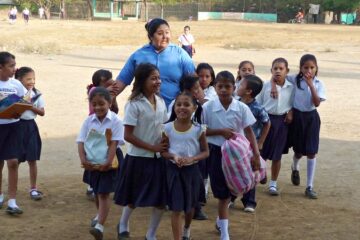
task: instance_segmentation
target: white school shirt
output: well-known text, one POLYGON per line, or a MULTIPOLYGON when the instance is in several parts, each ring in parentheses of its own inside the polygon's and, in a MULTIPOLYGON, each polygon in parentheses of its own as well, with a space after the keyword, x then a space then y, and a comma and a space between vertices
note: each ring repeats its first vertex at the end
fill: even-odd
MULTIPOLYGON (((124 119, 124 125, 130 125, 135 127, 133 133, 136 137, 149 144, 153 145, 161 143, 162 133, 162 124, 167 121, 167 111, 166 106, 164 100, 160 97, 156 95, 156 111, 154 111, 152 105, 146 97, 141 95, 133 100, 127 102, 125 106, 124 119)), ((154 152, 138 147, 132 144, 127 142, 127 154, 132 156, 145 157, 154 157, 154 152)), ((157 156, 161 156, 158 153, 157 156)))
MULTIPOLYGON (((203 118, 203 123, 207 125, 208 128, 212 129, 216 129, 231 128, 236 132, 244 135, 243 129, 254 124, 256 120, 251 111, 249 107, 245 104, 233 98, 232 101, 227 110, 225 110, 220 101, 219 98, 217 98, 207 102, 203 105, 203 110, 202 114, 203 118)), ((215 145, 220 146, 224 143, 225 139, 223 136, 217 135, 215 136, 208 136, 207 138, 208 142, 215 145)))
MULTIPOLYGON (((293 107, 303 112, 308 112, 313 110, 316 109, 315 105, 313 104, 311 92, 305 80, 303 79, 300 80, 300 85, 301 89, 298 88, 296 84, 296 76, 298 75, 291 75, 293 76, 288 76, 288 80, 293 83, 295 90, 293 105, 293 107)), ((322 82, 315 76, 313 80, 313 83, 317 93, 320 99, 320 101, 325 101, 326 99, 325 88, 322 82)))
MULTIPOLYGON (((20 81, 19 81, 15 79, 11 78, 6 81, 1 81, 0 79, 0 100, 8 96, 8 95, 15 94, 21 97, 23 97, 27 91, 25 87, 22 85, 20 81)), ((0 119, 0 124, 6 124, 13 123, 19 121, 19 119, 0 119)))
MULTIPOLYGON (((20 119, 27 120, 35 119, 37 115, 37 114, 30 110, 27 110, 21 115, 20 119)), ((37 100, 33 103, 33 106, 40 109, 45 107, 45 104, 43 99, 41 94, 41 96, 39 96, 37 100)), ((32 88, 30 93, 25 93, 27 94, 25 95, 30 94, 31 98, 41 93, 38 90, 36 95, 32 88)))
MULTIPOLYGON (((174 122, 171 122, 164 124, 164 134, 168 137, 169 141, 169 147, 168 152, 176 155, 182 157, 192 157, 197 155, 201 152, 200 145, 200 141, 199 141, 201 134, 206 131, 206 125, 192 124, 191 128, 184 132, 177 131, 174 126, 174 122)), ((196 162, 192 163, 187 165, 195 164, 196 162)))
POLYGON ((106 115, 102 122, 100 122, 96 115, 96 114, 89 115, 84 122, 82 126, 79 134, 76 140, 77 143, 84 143, 86 139, 89 132, 93 129, 100 133, 105 134, 106 129, 111 129, 112 133, 112 135, 111 140, 115 141, 119 141, 118 142, 117 148, 124 144, 124 129, 123 124, 119 116, 113 112, 109 110, 106 115))
POLYGON ((191 45, 195 42, 194 38, 192 34, 186 34, 188 35, 182 34, 178 39, 178 40, 182 45, 187 46, 191 45))
POLYGON ((256 98, 256 99, 259 103, 259 104, 263 106, 268 114, 275 115, 281 115, 286 114, 290 109, 291 111, 293 103, 294 95, 294 85, 286 79, 285 82, 283 86, 276 85, 277 90, 278 94, 278 97, 276 98, 271 97, 271 81, 266 82, 263 87, 261 92, 260 92, 256 98))
POLYGON ((202 91, 204 91, 205 99, 209 101, 210 100, 217 98, 217 94, 215 88, 212 86, 208 86, 207 88, 202 91))

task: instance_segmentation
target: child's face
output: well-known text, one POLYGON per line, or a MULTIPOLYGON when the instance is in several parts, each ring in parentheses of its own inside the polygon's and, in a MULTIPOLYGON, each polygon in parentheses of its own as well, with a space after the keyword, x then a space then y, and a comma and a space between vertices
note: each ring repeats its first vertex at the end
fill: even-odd
POLYGON ((148 94, 154 94, 159 92, 160 91, 160 87, 161 83, 160 76, 159 72, 156 70, 152 72, 151 73, 147 79, 146 79, 144 87, 144 92, 146 92, 148 94))
POLYGON ((241 98, 245 98, 243 97, 247 96, 247 94, 252 93, 250 92, 252 91, 247 89, 248 81, 246 79, 242 79, 240 83, 240 85, 237 91, 237 95, 241 97, 241 98))
POLYGON ((239 79, 243 79, 244 77, 248 75, 252 75, 256 73, 255 72, 253 67, 250 63, 246 63, 244 64, 239 68, 237 74, 238 72, 238 74, 237 78, 239 79))
POLYGON ((301 71, 303 74, 304 76, 306 73, 310 73, 312 78, 314 78, 317 71, 317 66, 314 61, 310 60, 308 61, 306 61, 301 67, 301 71))
POLYGON ((91 99, 90 103, 93 108, 95 114, 100 121, 104 119, 110 107, 110 103, 102 96, 100 95, 96 95, 91 99))
POLYGON ((174 107, 174 110, 177 117, 177 119, 191 119, 192 115, 196 109, 196 106, 194 105, 192 100, 191 97, 185 95, 181 95, 177 97, 174 107))
POLYGON ((287 75, 289 71, 284 62, 275 62, 271 70, 272 76, 276 84, 283 84, 285 80, 286 76, 287 75))
POLYGON ((184 28, 184 32, 185 34, 189 34, 190 33, 190 29, 188 28, 184 28))
POLYGON ((197 95, 198 97, 199 92, 201 89, 201 87, 199 81, 196 81, 193 86, 190 90, 190 93, 196 98, 197 95))
POLYGON ((204 89, 205 89, 209 86, 213 79, 212 79, 210 70, 208 69, 201 69, 198 74, 201 88, 204 89))
POLYGON ((216 83, 215 88, 216 92, 219 97, 220 100, 228 100, 231 98, 235 88, 234 84, 230 81, 226 80, 220 80, 216 83))
POLYGON ((34 72, 30 72, 26 74, 20 79, 21 82, 27 90, 29 90, 33 88, 35 84, 35 74, 34 72))
POLYGON ((3 80, 7 80, 11 77, 14 76, 15 72, 16 68, 15 70, 16 63, 14 59, 10 58, 9 59, 4 65, 0 65, 0 79, 3 80))

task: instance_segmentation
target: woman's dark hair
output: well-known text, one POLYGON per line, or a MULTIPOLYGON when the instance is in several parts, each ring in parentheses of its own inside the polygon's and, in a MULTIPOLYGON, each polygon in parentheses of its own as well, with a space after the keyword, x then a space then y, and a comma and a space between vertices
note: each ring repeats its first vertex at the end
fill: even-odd
POLYGON ((199 81, 199 77, 194 75, 184 75, 181 79, 179 84, 180 92, 187 91, 185 90, 190 91, 196 83, 197 82, 199 81))
POLYGON ((157 71, 159 71, 157 67, 154 65, 150 63, 141 63, 136 67, 134 75, 135 76, 135 80, 133 86, 133 87, 129 100, 133 100, 141 94, 145 93, 143 88, 145 82, 152 72, 157 71))
POLYGON ((111 99, 110 93, 106 88, 102 87, 97 87, 90 93, 89 97, 89 101, 90 103, 95 96, 100 96, 104 97, 106 101, 108 101, 111 105, 112 100, 111 99))
POLYGON ((235 85, 235 80, 234 76, 231 72, 227 71, 223 71, 219 72, 216 76, 215 80, 215 84, 218 83, 218 82, 223 80, 230 81, 232 85, 235 85))
POLYGON ((88 94, 92 87, 97 87, 99 86, 101 81, 104 79, 104 80, 108 80, 112 79, 112 73, 110 71, 102 69, 95 71, 92 77, 92 84, 88 85, 87 88, 87 92, 88 94))
POLYGON ((0 65, 6 65, 4 64, 8 63, 9 59, 11 59, 15 60, 15 56, 8 52, 0 52, 0 65))
POLYGON ((145 24, 145 28, 147 32, 148 39, 151 41, 151 36, 152 38, 155 32, 156 32, 159 27, 159 26, 164 24, 170 27, 167 21, 163 19, 159 18, 155 18, 145 24))
POLYGON ((315 77, 318 73, 318 67, 317 60, 315 56, 311 54, 306 54, 302 56, 300 60, 300 68, 299 72, 296 77, 296 84, 299 89, 302 89, 300 83, 303 76, 303 73, 301 71, 302 66, 308 61, 313 61, 315 63, 316 67, 315 77))
MULTIPOLYGON (((246 64, 250 64, 254 71, 255 74, 255 67, 254 65, 251 61, 247 60, 246 60, 241 62, 240 63, 238 67, 238 69, 240 69, 246 64)), ((241 76, 240 79, 238 80, 241 80, 241 76)))
MULTIPOLYGON (((25 67, 22 67, 16 70, 14 78, 22 82, 22 78, 27 74, 35 71, 32 68, 24 66, 25 67)), ((34 86, 32 89, 36 95, 38 92, 38 91, 34 86)))
POLYGON ((195 106, 197 106, 197 108, 192 119, 192 122, 195 123, 201 124, 202 107, 200 103, 197 100, 191 93, 187 91, 183 91, 178 95, 177 96, 175 99, 174 106, 173 104, 171 115, 168 121, 166 122, 171 122, 176 120, 177 117, 175 112, 175 108, 176 102, 179 96, 188 96, 192 101, 195 106))
POLYGON ((253 98, 255 98, 261 91, 263 87, 263 82, 258 76, 254 75, 248 75, 244 77, 244 81, 245 79, 247 83, 247 89, 251 90, 252 91, 251 96, 253 98))
POLYGON ((215 77, 215 73, 212 66, 210 64, 206 63, 201 63, 197 65, 196 72, 198 76, 200 72, 200 71, 204 69, 209 70, 210 72, 211 77, 212 81, 210 82, 210 86, 213 86, 214 85, 215 77))

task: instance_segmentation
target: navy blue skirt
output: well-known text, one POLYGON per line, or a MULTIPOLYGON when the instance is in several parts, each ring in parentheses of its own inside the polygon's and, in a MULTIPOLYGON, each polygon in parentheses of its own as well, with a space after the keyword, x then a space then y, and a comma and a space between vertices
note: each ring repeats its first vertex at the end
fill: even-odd
POLYGON ((193 54, 192 49, 192 45, 187 45, 189 46, 182 45, 182 48, 187 52, 190 57, 192 57, 193 54))
POLYGON ((19 157, 19 162, 32 161, 40 160, 41 150, 42 146, 42 142, 39 133, 38 127, 34 119, 30 120, 23 120, 21 119, 19 123, 20 132, 21 140, 21 153, 19 157))
POLYGON ((287 146, 288 128, 289 124, 285 123, 285 119, 286 115, 271 115, 269 114, 271 125, 269 132, 263 145, 263 148, 261 152, 261 156, 265 159, 274 160, 272 161, 277 161, 281 160, 282 156, 283 153, 287 146))
POLYGON ((12 159, 18 159, 19 156, 21 152, 20 136, 19 121, 16 122, 7 124, 0 124, 0 161, 12 159))
POLYGON ((116 187, 114 198, 115 203, 122 206, 126 206, 130 204, 136 207, 157 207, 166 205, 166 171, 165 160, 162 158, 158 158, 155 156, 152 158, 131 156, 127 154, 125 157, 124 161, 120 168, 120 175, 116 187))
POLYGON ((167 180, 168 200, 167 204, 171 211, 183 211, 186 213, 190 212, 192 208, 196 206, 199 200, 199 195, 201 180, 198 164, 194 164, 189 166, 185 166, 180 168, 175 164, 167 160, 166 166, 167 174, 167 180))
MULTIPOLYGON (((112 169, 110 170, 105 172, 99 171, 91 171, 85 170, 83 176, 83 182, 88 184, 93 190, 95 194, 104 194, 114 192, 117 178, 118 176, 119 169, 112 169)), ((117 159, 118 157, 119 165, 123 160, 123 154, 120 148, 117 148, 116 153, 117 159)))
POLYGON ((211 144, 209 144, 209 153, 210 151, 209 160, 210 164, 209 169, 210 183, 213 194, 215 198, 220 199, 227 199, 231 197, 231 194, 226 182, 224 174, 222 168, 222 157, 221 148, 222 147, 211 144))
POLYGON ((318 154, 319 145, 319 141, 320 127, 321 123, 319 115, 316 109, 312 111, 308 112, 302 112, 294 108, 293 121, 293 126, 290 131, 291 131, 291 135, 293 148, 294 152, 299 154, 306 155, 318 154))

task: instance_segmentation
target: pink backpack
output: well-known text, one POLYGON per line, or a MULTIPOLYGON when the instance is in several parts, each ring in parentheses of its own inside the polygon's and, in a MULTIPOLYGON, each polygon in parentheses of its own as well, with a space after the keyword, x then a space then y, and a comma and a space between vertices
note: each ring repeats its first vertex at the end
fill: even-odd
POLYGON ((260 174, 257 175, 257 180, 251 166, 251 160, 253 153, 249 142, 246 137, 240 134, 236 134, 234 138, 225 141, 221 147, 222 155, 222 167, 223 171, 228 187, 232 193, 236 196, 241 195, 247 192, 253 188, 256 184, 266 176, 266 162, 260 157, 260 174))

